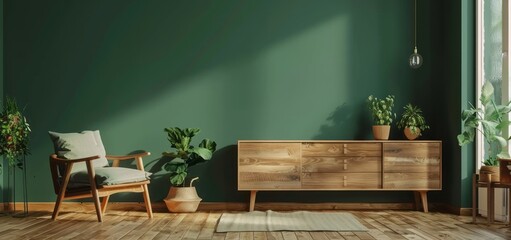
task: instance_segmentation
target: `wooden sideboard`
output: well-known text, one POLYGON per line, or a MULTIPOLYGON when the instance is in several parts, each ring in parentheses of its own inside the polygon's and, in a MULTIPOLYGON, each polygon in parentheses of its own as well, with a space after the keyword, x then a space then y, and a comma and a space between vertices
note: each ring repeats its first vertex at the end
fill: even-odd
POLYGON ((428 212, 427 191, 442 189, 441 141, 397 141, 389 140, 385 141, 325 140, 311 140, 307 141, 291 140, 239 140, 238 145, 238 191, 250 191, 250 211, 254 210, 256 195, 257 191, 414 191, 416 204, 421 200, 424 211, 428 212))

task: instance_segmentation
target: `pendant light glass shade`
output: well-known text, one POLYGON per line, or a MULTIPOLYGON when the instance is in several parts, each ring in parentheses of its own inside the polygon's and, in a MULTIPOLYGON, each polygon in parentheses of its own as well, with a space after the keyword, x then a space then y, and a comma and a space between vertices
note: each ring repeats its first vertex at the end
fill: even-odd
POLYGON ((409 63, 410 67, 415 69, 421 67, 423 62, 422 56, 417 52, 417 48, 415 46, 414 51, 414 53, 410 55, 409 59, 409 63))
POLYGON ((421 55, 419 53, 418 55, 417 44, 417 0, 415 0, 414 11, 414 50, 412 54, 410 55, 409 60, 409 66, 414 69, 416 69, 422 66, 423 62, 423 59, 421 55))

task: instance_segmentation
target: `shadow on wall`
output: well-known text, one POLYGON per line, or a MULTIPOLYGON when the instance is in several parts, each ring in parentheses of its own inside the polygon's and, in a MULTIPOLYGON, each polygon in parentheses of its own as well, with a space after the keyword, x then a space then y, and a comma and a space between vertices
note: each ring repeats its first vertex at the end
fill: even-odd
POLYGON ((342 105, 337 107, 329 116, 326 120, 326 124, 321 125, 320 132, 312 139, 321 140, 349 139, 352 140, 361 140, 370 139, 370 128, 366 127, 371 125, 367 114, 365 103, 356 106, 352 104, 343 103, 342 105))
POLYGON ((249 194, 246 192, 239 192, 237 185, 238 176, 237 175, 237 145, 230 145, 216 151, 209 163, 200 166, 202 171, 201 177, 202 181, 197 187, 198 191, 201 196, 207 196, 206 202, 224 202, 227 200, 230 202, 248 201, 249 194))
MULTIPOLYGON (((216 141, 227 147, 217 150, 211 162, 194 167, 190 173, 202 177, 198 185, 199 193, 208 201, 235 201, 246 198, 236 190, 236 146, 231 144, 240 137, 267 139, 276 136, 292 138, 305 131, 309 138, 321 122, 296 118, 287 130, 278 126, 289 122, 282 116, 304 96, 315 97, 318 101, 308 107, 315 109, 322 108, 322 103, 337 102, 328 106, 325 112, 342 101, 331 97, 337 93, 332 91, 327 99, 318 97, 326 95, 323 88, 317 88, 315 93, 305 86, 311 79, 324 80, 329 89, 346 89, 346 96, 357 102, 371 92, 403 85, 399 79, 408 74, 409 69, 396 66, 396 62, 388 59, 406 52, 401 46, 408 39, 395 36, 408 36, 405 24, 398 23, 410 13, 401 10, 412 5, 405 0, 389 3, 385 1, 330 1, 319 4, 312 1, 296 1, 291 5, 285 1, 241 1, 230 3, 195 1, 177 2, 108 2, 92 1, 43 3, 39 1, 31 1, 30 8, 16 1, 6 1, 5 51, 6 65, 5 77, 6 92, 30 104, 27 115, 33 122, 33 159, 46 159, 49 147, 46 131, 52 129, 69 132, 79 129, 113 129, 105 132, 105 136, 113 136, 119 140, 107 145, 114 153, 142 146, 150 150, 163 148, 162 141, 155 139, 155 126, 162 126, 171 120, 176 124, 196 125, 206 129, 226 127, 213 135, 216 141), (340 32, 323 29, 322 24, 338 17, 343 18, 333 26, 340 32), (210 106, 204 111, 190 111, 202 107, 205 101, 210 106), (341 86, 334 88, 329 80, 339 80, 341 86), (324 45, 323 39, 341 40, 324 45), (202 116, 210 114, 211 121, 204 121, 202 116), (311 29, 323 34, 307 34, 311 29), (391 79, 388 81, 375 81, 371 79, 391 79), (311 53, 317 58, 308 60, 311 53), (297 88, 290 92, 289 85, 297 88), (35 23, 26 19, 39 19, 35 23), (368 72, 367 66, 375 66, 368 72), (312 64, 316 60, 323 64, 312 64)), ((365 131, 363 106, 344 105, 335 109, 315 139, 363 139, 365 131)), ((44 201, 55 198, 47 194, 51 188, 49 171, 29 170, 30 182, 47 184, 29 185, 32 201, 44 201)), ((157 155, 148 166, 154 174, 150 187, 153 201, 164 197, 168 189, 168 175, 161 171, 162 160, 157 155)), ((33 169, 47 169, 47 161, 33 161, 33 169)))

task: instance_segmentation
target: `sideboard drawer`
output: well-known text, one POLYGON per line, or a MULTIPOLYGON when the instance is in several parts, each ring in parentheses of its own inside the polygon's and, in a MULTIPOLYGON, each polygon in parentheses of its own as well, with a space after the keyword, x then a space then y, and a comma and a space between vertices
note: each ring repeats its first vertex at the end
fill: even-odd
POLYGON ((302 173, 302 189, 369 189, 376 189, 381 188, 381 177, 380 173, 302 173))
POLYGON ((381 156, 381 143, 323 143, 303 142, 302 145, 302 156, 373 156, 377 157, 381 156))
POLYGON ((441 158, 440 143, 436 142, 425 142, 427 143, 419 142, 413 142, 408 143, 398 142, 400 143, 383 143, 383 149, 384 157, 404 157, 402 156, 417 158, 430 158, 439 159, 441 158))
POLYGON ((415 157, 417 158, 403 156, 405 157, 385 157, 384 162, 384 172, 440 172, 440 159, 434 158, 423 158, 415 157))
POLYGON ((417 173, 410 172, 406 173, 384 173, 383 178, 384 183, 383 188, 386 189, 400 189, 398 190, 407 189, 440 189, 440 176, 439 172, 429 172, 417 173))
POLYGON ((300 143, 281 143, 277 142, 273 143, 258 143, 256 142, 252 143, 247 143, 239 144, 238 149, 238 153, 240 161, 245 162, 253 160, 284 160, 289 159, 299 161, 300 159, 300 143))
POLYGON ((302 157, 302 172, 322 172, 326 173, 347 172, 372 172, 379 173, 381 170, 381 157, 314 157, 302 157))
POLYGON ((246 171, 239 174, 238 179, 238 190, 251 190, 255 189, 259 190, 288 189, 301 189, 300 176, 299 170, 297 167, 290 170, 288 169, 281 172, 277 171, 271 172, 262 172, 246 171))

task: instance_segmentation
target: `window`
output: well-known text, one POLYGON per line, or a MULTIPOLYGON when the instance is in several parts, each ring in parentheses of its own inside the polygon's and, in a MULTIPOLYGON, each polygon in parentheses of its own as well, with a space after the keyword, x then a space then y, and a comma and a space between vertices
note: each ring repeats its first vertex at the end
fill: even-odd
MULTIPOLYGON (((509 79, 508 75, 509 63, 507 53, 509 44, 508 29, 508 12, 509 5, 507 0, 477 0, 477 28, 476 73, 476 101, 477 107, 481 107, 478 99, 484 81, 490 81, 493 85, 495 89, 495 100, 497 104, 509 101, 509 79)), ((485 147, 482 134, 478 133, 476 143, 476 169, 480 169, 483 159, 487 157, 485 150, 488 146, 485 147)))

